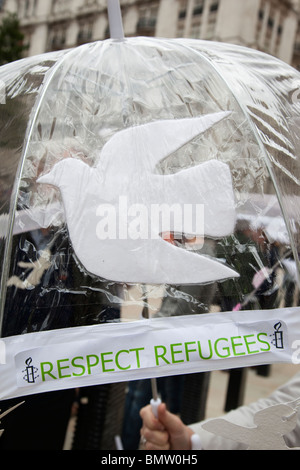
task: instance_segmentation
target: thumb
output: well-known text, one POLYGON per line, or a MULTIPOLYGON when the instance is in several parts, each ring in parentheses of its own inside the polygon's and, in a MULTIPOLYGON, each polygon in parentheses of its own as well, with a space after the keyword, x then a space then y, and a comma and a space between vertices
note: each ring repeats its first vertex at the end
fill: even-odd
POLYGON ((166 405, 167 404, 163 403, 159 405, 158 410, 158 419, 168 432, 171 434, 180 432, 182 426, 184 426, 182 422, 179 417, 172 413, 167 410, 166 405))

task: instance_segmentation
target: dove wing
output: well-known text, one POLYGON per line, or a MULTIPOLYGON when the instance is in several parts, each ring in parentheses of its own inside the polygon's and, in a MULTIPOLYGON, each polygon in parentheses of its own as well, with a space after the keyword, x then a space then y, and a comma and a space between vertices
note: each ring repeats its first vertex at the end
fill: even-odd
POLYGON ((121 240, 117 243, 112 243, 110 240, 106 241, 104 249, 105 253, 105 262, 100 262, 94 254, 90 256, 87 269, 103 278, 118 282, 153 284, 174 284, 187 285, 206 283, 225 279, 239 277, 238 273, 226 265, 211 257, 188 251, 182 248, 179 248, 159 238, 158 239, 138 240, 121 240))
MULTIPOLYGON (((171 207, 175 202, 180 203, 181 207, 182 217, 178 217, 173 220, 178 225, 173 227, 164 226, 161 231, 166 231, 171 230, 188 234, 195 234, 216 237, 222 237, 231 234, 234 230, 236 216, 235 213, 235 202, 230 169, 227 164, 216 160, 210 160, 193 167, 185 169, 174 174, 164 176, 164 182, 161 186, 162 195, 159 195, 159 187, 156 192, 158 196, 162 200, 166 201, 171 207)), ((168 223, 168 220, 162 222, 168 223)))
POLYGON ((216 435, 225 438, 234 440, 245 444, 249 444, 249 440, 251 437, 253 432, 255 432, 256 428, 247 428, 225 420, 221 418, 217 418, 206 422, 202 426, 203 429, 216 435))
POLYGON ((185 250, 177 247, 161 239, 159 239, 153 242, 152 254, 156 251, 157 254, 153 262, 153 271, 157 270, 153 278, 153 283, 158 283, 154 281, 158 276, 162 276, 161 283, 180 284, 198 284, 239 277, 238 273, 229 267, 214 258, 185 250), (157 265, 156 259, 159 259, 160 266, 157 265))
POLYGON ((112 166, 116 169, 130 175, 136 167, 153 172, 157 163, 180 148, 191 140, 207 130, 230 114, 230 112, 218 112, 199 117, 191 118, 167 120, 160 120, 129 128, 116 133, 105 145, 101 153, 99 164, 104 171, 109 171, 112 166))

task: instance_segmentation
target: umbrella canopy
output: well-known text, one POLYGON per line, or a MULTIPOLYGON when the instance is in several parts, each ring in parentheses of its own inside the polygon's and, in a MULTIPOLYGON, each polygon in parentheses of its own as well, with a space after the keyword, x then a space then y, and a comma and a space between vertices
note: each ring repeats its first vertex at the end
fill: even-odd
MULTIPOLYGON (((70 333, 78 344, 88 331, 90 342, 96 341, 100 322, 105 335, 113 330, 117 337, 140 333, 142 322, 135 326, 121 320, 135 320, 146 306, 163 330, 165 317, 211 312, 212 304, 222 311, 230 311, 252 291, 254 275, 267 266, 266 286, 246 305, 261 317, 261 310, 278 308, 278 290, 272 267, 283 254, 295 262, 295 286, 299 278, 300 190, 299 128, 300 108, 299 92, 300 76, 297 71, 273 57, 238 46, 197 40, 144 38, 111 39, 30 58, 0 67, 0 80, 5 86, 5 104, 1 105, 0 157, 1 165, 0 241, 1 277, 1 333, 11 360, 26 367, 26 379, 20 378, 17 390, 8 377, 2 396, 25 393, 21 385, 25 379, 27 394, 34 363, 28 344, 15 351, 16 344, 29 336, 32 348, 36 337, 46 344, 66 344, 70 333), (45 330, 56 331, 55 339, 45 330)), ((163 365, 161 373, 147 361, 143 365, 139 353, 146 347, 138 341, 135 349, 125 346, 118 351, 134 356, 135 365, 115 360, 115 367, 106 367, 102 356, 102 374, 93 379, 97 382, 177 372, 156 348, 156 365, 163 365), (120 371, 115 378, 103 371, 120 371)), ((74 377, 89 378, 100 358, 89 353, 85 366, 74 363, 75 371, 65 375, 48 364, 40 375, 43 387, 57 373, 66 378, 59 387, 74 387, 74 377)), ((191 365, 191 370, 201 370, 212 366, 204 361, 191 365)), ((187 316, 172 325, 175 332, 182 328, 187 316)), ((243 354, 238 359, 237 366, 247 365, 248 356, 243 354)), ((237 317, 225 316, 231 321, 242 318, 246 325, 251 317, 237 317)), ((213 367, 226 368, 229 364, 216 362, 213 367)), ((206 315, 201 315, 201 329, 207 320, 206 315)), ((255 361, 267 360, 256 354, 255 361)))

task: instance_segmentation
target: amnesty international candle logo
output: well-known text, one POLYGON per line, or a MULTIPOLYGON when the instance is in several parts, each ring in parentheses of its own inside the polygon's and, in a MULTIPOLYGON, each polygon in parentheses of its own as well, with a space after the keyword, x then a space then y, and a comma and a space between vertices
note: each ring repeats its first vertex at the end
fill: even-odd
POLYGON ((29 358, 25 360, 25 363, 26 367, 22 372, 26 374, 23 377, 23 378, 28 384, 32 384, 36 382, 36 379, 40 376, 36 373, 38 372, 38 368, 32 365, 32 359, 30 356, 29 358))
POLYGON ((283 349, 284 347, 283 335, 283 331, 281 330, 282 326, 282 324, 279 320, 274 326, 274 330, 272 344, 278 349, 283 349))

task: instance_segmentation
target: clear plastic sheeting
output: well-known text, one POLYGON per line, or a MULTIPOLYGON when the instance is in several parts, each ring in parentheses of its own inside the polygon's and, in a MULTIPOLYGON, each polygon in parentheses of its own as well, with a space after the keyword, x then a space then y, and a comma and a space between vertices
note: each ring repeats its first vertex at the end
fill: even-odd
MULTIPOLYGON (((122 41, 109 40, 85 45, 75 49, 47 54, 0 67, 0 79, 5 83, 6 103, 1 105, 0 160, 1 195, 0 212, 1 308, 1 336, 5 337, 27 333, 111 322, 139 321, 143 317, 163 317, 229 311, 236 309, 268 309, 298 305, 300 194, 299 126, 300 112, 300 73, 278 60, 258 52, 231 45, 192 40, 166 40, 150 38, 129 38, 122 41), (156 284, 119 282, 97 276, 87 270, 76 254, 71 240, 60 189, 52 185, 38 183, 38 178, 49 173, 63 159, 72 158, 82 161, 92 169, 99 164, 104 146, 117 132, 158 121, 193 118, 227 111, 226 118, 195 137, 157 163, 155 171, 157 175, 172 175, 213 160, 227 164, 231 174, 235 208, 235 223, 233 232, 221 237, 181 233, 170 230, 160 234, 165 243, 218 262, 236 272, 239 276, 196 284, 156 284)), ((89 186, 89 181, 84 178, 77 189, 78 205, 89 186)), ((115 179, 121 197, 127 191, 121 170, 115 179)), ((129 180, 130 185, 140 177, 137 160, 129 180)), ((146 205, 147 178, 143 178, 145 193, 141 192, 138 203, 146 205)), ((117 267, 121 260, 117 255, 111 261, 117 267)), ((141 256, 154 257, 150 250, 141 256)), ((86 236, 82 225, 82 240, 86 236)))

